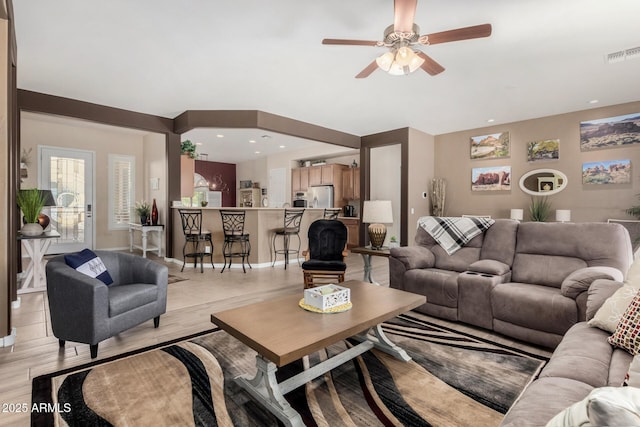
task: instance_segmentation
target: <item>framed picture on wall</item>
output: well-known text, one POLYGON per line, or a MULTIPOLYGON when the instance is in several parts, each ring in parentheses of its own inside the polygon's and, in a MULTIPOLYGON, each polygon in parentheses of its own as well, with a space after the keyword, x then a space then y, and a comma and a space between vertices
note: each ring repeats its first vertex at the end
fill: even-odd
POLYGON ((631 161, 627 159, 625 160, 619 160, 603 161, 583 163, 582 168, 582 178, 583 184, 627 184, 631 183, 631 161))
POLYGON ((640 113, 634 113, 625 115, 594 120, 586 121, 580 123, 580 145, 581 151, 585 151, 618 147, 640 143, 640 113))
POLYGON ((509 132, 502 132, 493 134, 471 137, 470 140, 470 155, 471 159, 482 159, 505 158, 510 157, 510 147, 509 132))
POLYGON ((527 161, 532 162, 548 160, 559 160, 559 149, 560 139, 550 139, 546 140, 535 141, 527 143, 527 161))
POLYGON ((472 191, 509 191, 511 188, 511 166, 499 166, 495 167, 472 168, 472 172, 471 185, 472 191))

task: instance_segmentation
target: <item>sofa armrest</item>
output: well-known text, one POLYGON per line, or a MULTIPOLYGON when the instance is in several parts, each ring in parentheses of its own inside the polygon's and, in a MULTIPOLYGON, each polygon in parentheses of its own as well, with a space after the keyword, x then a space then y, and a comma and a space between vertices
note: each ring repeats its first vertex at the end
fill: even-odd
POLYGON ((491 275, 502 276, 510 272, 511 269, 510 266, 502 262, 495 260, 488 259, 484 259, 471 263, 466 271, 469 271, 491 275))
POLYGON ((621 271, 615 268, 603 266, 595 266, 582 268, 575 271, 565 278, 561 285, 561 291, 562 295, 576 300, 580 294, 587 291, 592 283, 598 279, 606 279, 619 281, 623 281, 623 275, 621 271))
POLYGON ((591 285, 588 290, 588 295, 586 305, 586 320, 591 320, 607 299, 611 297, 617 290, 623 286, 623 282, 607 279, 596 279, 591 285))
POLYGON ((406 270, 428 268, 435 266, 435 256, 430 250, 422 246, 408 246, 404 247, 390 248, 390 256, 400 262, 406 270))
POLYGON ((53 333, 59 339, 76 341, 93 344, 105 338, 96 339, 96 337, 108 336, 109 325, 107 321, 108 317, 108 287, 98 279, 92 278, 79 272, 63 263, 57 262, 51 262, 46 265, 47 290, 53 333))

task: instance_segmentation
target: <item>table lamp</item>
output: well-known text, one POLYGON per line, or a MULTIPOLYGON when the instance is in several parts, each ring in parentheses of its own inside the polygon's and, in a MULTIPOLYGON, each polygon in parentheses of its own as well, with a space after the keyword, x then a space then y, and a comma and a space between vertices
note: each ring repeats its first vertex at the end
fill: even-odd
POLYGON ((560 209, 556 210, 556 221, 559 222, 567 222, 571 221, 571 210, 565 210, 560 209))
MULTIPOLYGON (((44 207, 56 206, 56 202, 52 194, 51 190, 40 190, 42 196, 44 200, 44 207)), ((41 212, 38 217, 38 222, 44 230, 49 226, 50 220, 49 216, 41 212)))
POLYGON ((385 223, 389 224, 393 223, 393 219, 391 201, 383 200, 372 200, 368 201, 364 201, 362 221, 364 223, 369 223, 368 230, 370 242, 372 249, 381 249, 383 245, 386 235, 386 228, 385 223))

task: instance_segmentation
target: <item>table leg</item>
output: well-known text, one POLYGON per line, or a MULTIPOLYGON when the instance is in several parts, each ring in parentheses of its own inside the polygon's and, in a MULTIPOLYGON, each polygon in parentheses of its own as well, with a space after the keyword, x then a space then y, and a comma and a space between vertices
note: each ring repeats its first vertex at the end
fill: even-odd
POLYGON ((29 258, 29 261, 26 269, 24 273, 24 278, 22 284, 21 289, 27 289, 31 283, 35 281, 34 270, 36 261, 34 257, 34 252, 35 240, 23 240, 23 247, 29 258))
POLYGON ((369 283, 378 284, 378 283, 373 280, 371 276, 372 266, 372 256, 368 254, 363 254, 360 255, 362 255, 364 263, 364 274, 363 281, 368 281, 369 283))
POLYGON ((142 232, 142 244, 143 258, 146 258, 147 244, 147 234, 146 230, 143 229, 142 232))
POLYGON ((133 238, 134 240, 133 232, 133 228, 131 227, 129 227, 129 234, 130 252, 134 251, 133 250, 133 238))
POLYGON ((157 230, 157 247, 158 245, 157 253, 158 257, 161 257, 162 255, 162 249, 163 235, 163 231, 161 230, 157 230))
POLYGON ((377 325, 371 329, 374 335, 373 337, 368 333, 355 336, 353 338, 363 342, 372 342, 374 347, 381 351, 391 355, 400 360, 407 362, 411 360, 411 358, 406 352, 406 351, 395 344, 384 334, 381 325, 377 325))

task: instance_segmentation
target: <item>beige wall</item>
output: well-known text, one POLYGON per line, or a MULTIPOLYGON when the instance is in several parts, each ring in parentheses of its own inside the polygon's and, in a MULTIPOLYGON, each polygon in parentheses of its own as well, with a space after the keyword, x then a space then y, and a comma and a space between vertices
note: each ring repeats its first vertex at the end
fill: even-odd
MULTIPOLYGON (((144 199, 151 203, 155 198, 159 213, 158 223, 162 224, 166 224, 171 220, 170 215, 169 204, 167 198, 167 183, 169 176, 167 169, 167 158, 165 136, 161 134, 148 134, 143 136, 143 153, 144 175, 140 178, 143 178, 144 190, 144 199), (154 190, 151 186, 151 179, 158 181, 158 188, 154 190)), ((164 238, 161 244, 163 249, 162 254, 166 253, 164 238)), ((156 239, 156 233, 150 233, 150 239, 156 239)), ((152 240, 150 244, 157 245, 158 241, 152 240)))
POLYGON ((430 206, 429 199, 421 197, 423 192, 427 192, 428 196, 430 182, 434 175, 434 153, 435 137, 420 131, 409 128, 409 155, 408 206, 407 219, 408 217, 408 227, 407 244, 413 244, 415 237, 418 218, 430 214, 430 206))
MULTIPOLYGON (((0 18, 0 56, 3 60, 0 66, 0 154, 0 174, 3 178, 0 182, 0 210, 6 213, 9 208, 9 188, 8 181, 10 156, 9 158, 8 117, 8 83, 8 21, 0 18)), ((10 216, 5 214, 1 216, 0 225, 2 232, 0 232, 0 271, 0 322, 0 347, 3 343, 2 338, 9 334, 10 325, 8 311, 10 306, 9 297, 9 264, 15 261, 10 258, 10 245, 15 245, 13 241, 9 241, 8 230, 15 225, 10 224, 10 216)))
POLYGON ((399 240, 400 236, 400 220, 401 202, 400 198, 401 184, 401 144, 395 144, 393 145, 375 147, 370 150, 370 164, 371 168, 370 187, 370 200, 390 200, 392 204, 393 218, 393 224, 386 224, 387 230, 387 234, 384 245, 387 246, 391 236, 396 236, 399 240))
POLYGON ((435 176, 444 178, 447 184, 446 215, 453 216, 464 214, 487 214, 497 218, 508 218, 511 207, 525 209, 525 221, 531 198, 519 189, 518 182, 521 176, 528 171, 541 168, 557 169, 568 176, 568 188, 558 194, 549 196, 552 206, 551 221, 555 218, 555 209, 569 209, 574 222, 602 221, 608 218, 629 218, 623 210, 638 202, 636 194, 640 192, 639 170, 640 166, 640 145, 584 152, 579 151, 579 123, 584 121, 640 112, 640 101, 608 107, 597 108, 559 115, 439 135, 435 137, 435 176), (593 161, 630 159, 632 166, 632 184, 604 185, 582 185, 582 163, 593 161), (496 160, 470 160, 469 137, 495 133, 504 131, 510 131, 511 158, 496 160), (510 165, 512 169, 511 191, 502 192, 471 192, 471 168, 510 165), (560 139, 559 160, 528 163, 526 157, 526 143, 546 139, 560 139))
MULTIPOLYGON (((128 230, 109 230, 107 218, 108 154, 130 155, 136 157, 136 179, 135 200, 149 199, 145 192, 146 173, 143 158, 145 143, 144 133, 110 126, 89 124, 79 121, 73 124, 64 120, 40 115, 23 113, 21 120, 21 145, 23 149, 32 148, 32 164, 29 168, 29 176, 22 184, 22 188, 37 187, 38 178, 37 146, 45 146, 70 148, 95 152, 95 207, 94 211, 95 225, 95 249, 127 248, 129 244, 128 230)), ((158 159, 154 155, 153 171, 156 172, 158 159)), ((156 146, 155 140, 146 141, 148 146, 156 146)), ((168 175, 164 172, 160 176, 162 181, 168 175)), ((164 144, 159 150, 164 151, 164 144)))

